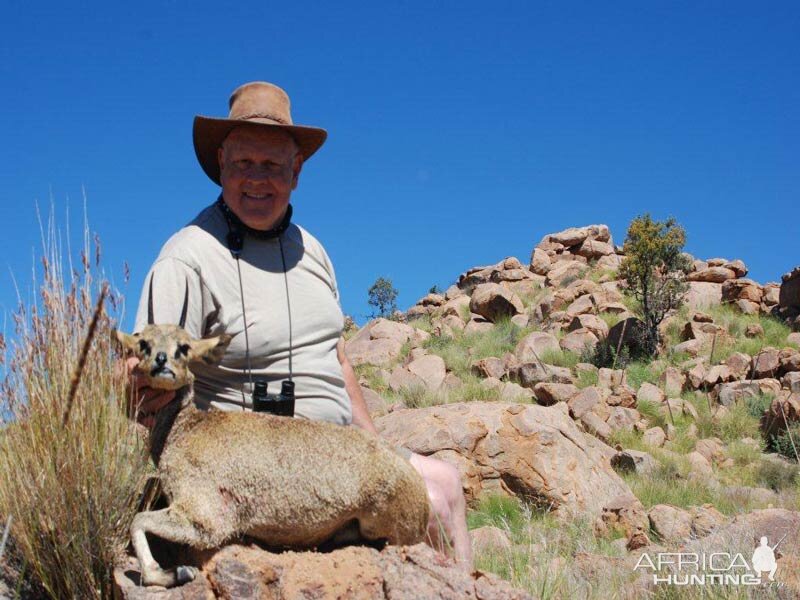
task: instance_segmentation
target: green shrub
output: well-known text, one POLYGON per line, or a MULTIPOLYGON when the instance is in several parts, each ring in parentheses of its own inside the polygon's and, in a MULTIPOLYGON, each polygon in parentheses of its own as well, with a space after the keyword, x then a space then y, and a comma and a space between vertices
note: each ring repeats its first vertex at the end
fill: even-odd
POLYGON ((793 488, 798 482, 798 465, 795 463, 791 464, 782 462, 774 459, 761 460, 756 470, 755 477, 761 486, 772 489, 777 492, 787 489, 793 488))
POLYGON ((620 265, 619 276, 627 281, 631 293, 641 304, 640 315, 645 324, 646 334, 642 346, 652 357, 656 354, 660 340, 659 325, 669 312, 680 307, 688 285, 685 281, 685 275, 690 269, 689 259, 681 252, 685 242, 685 232, 672 217, 663 222, 652 220, 649 213, 634 219, 629 226, 624 244, 625 257, 620 265))
POLYGON ((800 451, 800 425, 794 425, 787 430, 778 435, 770 437, 769 447, 777 453, 791 460, 800 461, 800 457, 797 456, 800 451))

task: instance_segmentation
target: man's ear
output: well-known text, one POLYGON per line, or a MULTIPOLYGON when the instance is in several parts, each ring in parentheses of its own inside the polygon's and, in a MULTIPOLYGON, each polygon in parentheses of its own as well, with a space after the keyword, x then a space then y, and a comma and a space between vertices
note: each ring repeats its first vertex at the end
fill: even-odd
POLYGON ((292 190, 296 189, 299 181, 299 176, 302 169, 303 161, 302 155, 298 151, 294 157, 293 166, 293 173, 292 190))
POLYGON ((116 342, 116 346, 123 352, 135 352, 138 346, 139 335, 135 334, 133 335, 127 334, 118 330, 114 329, 111 334, 112 340, 116 342))
POLYGON ((201 360, 209 364, 216 364, 221 361, 228 346, 233 336, 226 334, 222 334, 213 338, 194 340, 190 343, 190 361, 196 361, 201 360))

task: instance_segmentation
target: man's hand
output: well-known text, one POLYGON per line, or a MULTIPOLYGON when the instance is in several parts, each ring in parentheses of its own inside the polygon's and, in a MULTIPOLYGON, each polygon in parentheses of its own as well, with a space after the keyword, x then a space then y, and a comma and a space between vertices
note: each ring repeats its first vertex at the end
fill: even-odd
POLYGON ((139 361, 137 357, 129 357, 124 363, 130 377, 131 387, 130 410, 131 414, 135 413, 137 421, 149 429, 153 428, 156 413, 174 399, 176 391, 155 389, 146 385, 146 380, 134 370, 139 361))

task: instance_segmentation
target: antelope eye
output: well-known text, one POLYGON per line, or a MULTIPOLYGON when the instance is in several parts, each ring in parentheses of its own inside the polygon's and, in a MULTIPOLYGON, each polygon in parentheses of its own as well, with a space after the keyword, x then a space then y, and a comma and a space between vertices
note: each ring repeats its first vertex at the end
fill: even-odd
POLYGON ((139 343, 139 347, 140 351, 146 355, 150 355, 151 351, 151 348, 148 342, 144 340, 140 340, 139 343))
POLYGON ((182 357, 180 356, 188 356, 189 351, 191 347, 187 344, 182 344, 180 345, 179 345, 175 353, 175 358, 178 359, 182 357))

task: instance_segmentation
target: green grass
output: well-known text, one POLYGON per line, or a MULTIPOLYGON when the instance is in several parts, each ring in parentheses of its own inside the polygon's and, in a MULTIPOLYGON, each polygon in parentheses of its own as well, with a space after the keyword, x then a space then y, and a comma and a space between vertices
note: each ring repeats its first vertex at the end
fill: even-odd
POLYGON ((638 390, 642 383, 646 382, 659 386, 659 378, 663 370, 663 366, 654 368, 651 361, 638 360, 629 363, 625 368, 626 372, 626 378, 628 383, 634 390, 638 390))
POLYGON ((439 356, 444 360, 447 369, 463 380, 470 372, 471 363, 482 358, 495 357, 500 358, 507 352, 513 352, 519 340, 532 330, 531 328, 521 328, 508 319, 500 319, 490 331, 478 334, 464 334, 458 331, 453 337, 445 336, 432 336, 424 343, 424 347, 430 352, 439 356))
POLYGON ((718 343, 714 355, 715 360, 722 361, 735 352, 742 352, 751 356, 757 355, 762 348, 770 346, 780 348, 787 346, 787 337, 791 330, 785 323, 769 315, 744 315, 731 305, 722 305, 709 308, 707 312, 714 318, 715 323, 725 328, 733 339, 729 342, 718 343), (744 335, 747 325, 758 324, 764 329, 764 335, 756 338, 748 338, 744 335))
POLYGON ((576 385, 579 389, 581 389, 592 386, 598 385, 599 375, 597 370, 579 370, 577 374, 576 385))
POLYGON ((547 349, 541 354, 540 358, 543 363, 560 367, 574 368, 577 363, 581 361, 581 356, 575 353, 561 350, 547 349))
POLYGON ((425 314, 408 320, 407 324, 415 328, 419 329, 428 333, 432 333, 433 327, 431 320, 431 315, 425 314))
POLYGON ((599 314, 599 316, 606 324, 609 328, 611 328, 622 320, 621 316, 616 313, 607 312, 599 314))
POLYGON ((475 565, 477 569, 494 573, 529 592, 533 597, 549 600, 565 600, 575 598, 602 600, 615 596, 613 590, 625 590, 637 575, 622 564, 615 564, 612 570, 600 569, 593 581, 586 581, 574 564, 576 554, 587 553, 611 560, 619 560, 626 552, 610 538, 594 536, 592 519, 583 518, 558 518, 551 513, 539 512, 530 506, 515 499, 495 496, 488 496, 481 499, 476 509, 468 514, 469 529, 489 525, 505 530, 512 545, 510 550, 476 552, 475 565))

